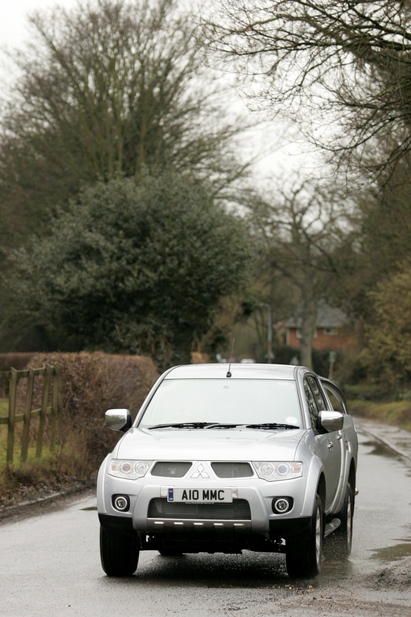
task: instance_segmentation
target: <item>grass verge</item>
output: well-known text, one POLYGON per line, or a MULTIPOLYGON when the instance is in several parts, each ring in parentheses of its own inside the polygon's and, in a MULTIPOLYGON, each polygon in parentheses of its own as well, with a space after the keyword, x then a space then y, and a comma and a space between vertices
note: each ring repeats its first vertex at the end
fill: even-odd
POLYGON ((8 413, 8 408, 9 402, 8 404, 8 399, 1 399, 0 397, 0 417, 7 417, 8 413))
POLYGON ((383 423, 394 425, 406 430, 411 431, 411 401, 404 400, 400 401, 387 401, 383 402, 379 401, 361 400, 356 400, 349 401, 348 408, 352 414, 354 416, 370 419, 383 423))
POLYGON ((95 479, 89 475, 85 478, 83 474, 72 473, 73 462, 69 457, 62 462, 61 457, 50 457, 30 461, 14 466, 7 465, 0 470, 0 514, 11 506, 18 505, 28 501, 32 502, 60 492, 70 491, 74 489, 82 490, 95 484, 95 479))

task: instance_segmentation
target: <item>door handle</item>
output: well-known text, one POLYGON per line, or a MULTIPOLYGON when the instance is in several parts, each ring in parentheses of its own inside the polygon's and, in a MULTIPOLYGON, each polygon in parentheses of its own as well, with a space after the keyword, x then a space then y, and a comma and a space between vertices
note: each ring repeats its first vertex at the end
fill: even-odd
POLYGON ((334 446, 334 444, 330 441, 327 446, 330 451, 331 451, 331 450, 334 446))

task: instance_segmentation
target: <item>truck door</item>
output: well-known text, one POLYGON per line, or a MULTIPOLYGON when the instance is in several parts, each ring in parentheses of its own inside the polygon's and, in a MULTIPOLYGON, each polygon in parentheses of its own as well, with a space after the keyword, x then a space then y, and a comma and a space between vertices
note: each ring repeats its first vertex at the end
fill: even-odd
POLYGON ((315 434, 313 447, 316 455, 320 458, 323 463, 326 482, 326 492, 325 511, 329 509, 334 501, 339 491, 340 481, 342 466, 342 435, 341 431, 336 431, 328 433, 322 433, 318 431, 317 424, 318 414, 320 411, 330 409, 316 377, 309 375, 304 378, 304 388, 310 413, 312 425, 315 434))

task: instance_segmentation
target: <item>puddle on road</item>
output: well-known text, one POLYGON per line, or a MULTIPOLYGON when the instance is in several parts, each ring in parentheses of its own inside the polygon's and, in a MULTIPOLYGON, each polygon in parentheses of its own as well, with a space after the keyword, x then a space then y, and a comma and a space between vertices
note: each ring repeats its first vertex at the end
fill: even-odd
POLYGON ((411 557, 411 539, 404 539, 398 544, 393 546, 385 547, 378 549, 374 549, 372 552, 371 559, 373 559, 385 562, 390 562, 399 560, 405 557, 411 557))
POLYGON ((362 443, 362 445, 373 449, 366 453, 368 455, 372 455, 381 456, 397 460, 401 460, 401 456, 383 443, 378 441, 373 441, 369 440, 362 443))
POLYGON ((376 549, 372 549, 370 559, 377 560, 383 562, 392 562, 411 557, 411 525, 406 525, 403 529, 405 537, 392 539, 392 541, 398 543, 396 544, 376 549))

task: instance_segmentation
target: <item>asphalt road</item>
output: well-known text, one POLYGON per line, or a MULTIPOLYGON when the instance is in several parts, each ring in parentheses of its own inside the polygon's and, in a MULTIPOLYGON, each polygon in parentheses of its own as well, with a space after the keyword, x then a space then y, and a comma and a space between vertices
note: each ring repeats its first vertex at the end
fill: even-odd
POLYGON ((178 558, 164 558, 153 552, 142 553, 136 575, 128 579, 111 579, 105 576, 100 566, 98 540, 99 525, 93 495, 74 500, 44 513, 19 520, 5 519, 0 526, 0 617, 72 616, 119 615, 146 617, 180 616, 213 617, 227 616, 252 617, 276 616, 291 617, 335 617, 350 615, 358 617, 411 617, 411 464, 368 434, 360 433, 360 458, 353 552, 348 563, 339 563, 327 553, 322 575, 315 580, 292 583, 286 573, 284 556, 245 552, 242 556, 208 555, 195 555, 178 558))

